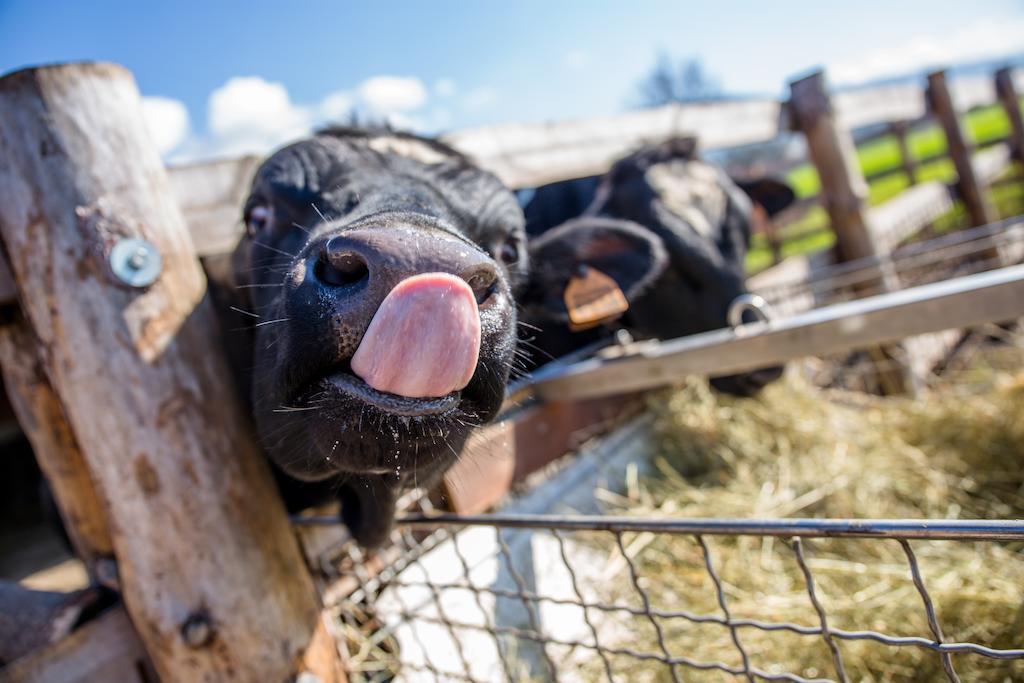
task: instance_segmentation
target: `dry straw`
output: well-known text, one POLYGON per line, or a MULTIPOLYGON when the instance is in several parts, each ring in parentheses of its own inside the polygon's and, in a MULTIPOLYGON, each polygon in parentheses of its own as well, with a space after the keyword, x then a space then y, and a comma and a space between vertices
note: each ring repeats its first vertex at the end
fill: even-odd
MULTIPOLYGON (((692 380, 673 392, 650 401, 656 443, 653 474, 633 480, 624 495, 600 492, 616 513, 648 517, 1006 518, 1024 518, 1024 349, 1002 345, 972 355, 971 361, 915 398, 876 398, 860 393, 818 389, 793 376, 766 389, 758 399, 734 399, 711 392, 704 381, 692 380)), ((999 648, 1021 647, 1024 636, 1024 548, 1019 543, 914 542, 947 641, 971 641, 999 648)), ((831 627, 931 637, 902 549, 895 540, 805 540, 805 552, 831 627)), ((777 539, 708 538, 732 617, 818 625, 791 547, 777 539)), ((655 608, 721 615, 714 591, 703 568, 700 547, 689 537, 640 535, 626 540, 655 608)), ((835 678, 831 655, 821 638, 746 628, 737 631, 752 666, 771 672, 792 672, 808 677, 835 678)), ((917 648, 892 648, 870 641, 839 643, 850 681, 945 681, 938 654, 917 648)), ((737 650, 724 626, 664 619, 662 625, 672 653, 740 666, 737 650)), ((1024 681, 1024 664, 962 654, 952 658, 963 681, 1024 681)), ((654 634, 637 624, 623 643, 645 651, 658 651, 654 634)), ((667 671, 633 661, 631 680, 670 680, 667 671)), ((687 681, 736 680, 724 673, 685 671, 687 681)), ((607 600, 630 599, 623 582, 608 582, 607 600)))

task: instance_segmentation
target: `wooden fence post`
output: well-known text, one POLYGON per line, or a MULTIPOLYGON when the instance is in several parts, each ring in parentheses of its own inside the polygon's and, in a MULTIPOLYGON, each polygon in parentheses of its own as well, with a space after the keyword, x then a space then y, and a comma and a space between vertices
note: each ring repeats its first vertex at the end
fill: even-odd
MULTIPOLYGON (((790 111, 795 128, 805 135, 810 158, 818 173, 821 184, 821 197, 836 237, 836 249, 839 262, 882 255, 869 225, 866 204, 868 186, 859 167, 852 135, 838 126, 825 84, 824 72, 818 71, 790 83, 790 111)), ((883 393, 901 393, 913 391, 915 381, 901 361, 905 355, 898 344, 872 349, 871 354, 877 361, 876 372, 883 393)), ((894 276, 883 275, 876 280, 864 283, 858 289, 866 293, 879 293, 892 289, 894 276)))
POLYGON ((868 186, 858 165, 854 143, 848 131, 840 130, 835 119, 830 99, 825 87, 824 74, 819 71, 791 83, 790 109, 796 126, 804 135, 807 142, 809 156, 817 171, 821 182, 821 197, 836 236, 839 259, 845 261, 878 255, 878 250, 867 222, 866 205, 868 186))
POLYGON ((253 440, 216 339, 216 325, 194 249, 159 158, 145 131, 136 87, 129 71, 110 64, 76 64, 24 70, 0 78, 0 240, 11 266, 25 318, 39 344, 39 356, 106 509, 125 605, 159 675, 165 681, 285 681, 307 671, 323 683, 343 679, 337 648, 327 631, 310 577, 265 463, 253 440), (156 279, 145 285, 147 270, 156 279))
POLYGON ((1020 165, 1018 171, 1024 178, 1024 121, 1022 117, 1019 98, 1013 80, 1013 70, 1009 67, 1005 67, 998 70, 995 75, 995 85, 998 98, 1006 112, 1011 127, 1010 142, 1011 157, 1020 165))
POLYGON ((0 363, 8 396, 20 426, 29 440, 40 468, 51 488, 66 531, 77 556, 84 562, 91 578, 97 579, 97 560, 113 557, 113 546, 108 526, 107 514, 97 493, 74 434, 65 416, 63 407, 45 375, 38 353, 38 341, 20 314, 15 320, 0 327, 0 363))
POLYGON ((900 154, 902 168, 908 179, 908 184, 912 186, 917 184, 916 169, 917 164, 910 151, 908 143, 908 135, 910 128, 910 123, 906 121, 896 121, 890 124, 890 129, 897 141, 900 154))
POLYGON ((978 181, 971 159, 971 149, 967 143, 948 89, 945 72, 941 70, 928 74, 927 100, 929 108, 939 120, 945 133, 949 155, 952 160, 958 176, 956 184, 958 195, 965 205, 972 225, 977 226, 985 225, 994 221, 994 213, 988 203, 981 186, 978 181))

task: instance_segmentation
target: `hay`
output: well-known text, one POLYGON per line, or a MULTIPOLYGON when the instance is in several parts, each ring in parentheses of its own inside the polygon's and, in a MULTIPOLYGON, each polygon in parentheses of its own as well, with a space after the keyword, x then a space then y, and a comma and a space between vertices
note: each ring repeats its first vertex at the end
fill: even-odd
MULTIPOLYGON (((767 388, 758 399, 735 399, 710 392, 705 382, 695 380, 650 401, 655 439, 654 474, 631 481, 624 496, 600 492, 616 513, 649 517, 1024 518, 1024 349, 1003 347, 978 357, 952 381, 941 381, 917 399, 879 398, 856 393, 817 389, 792 376, 767 388)), ((971 641, 997 647, 1021 647, 1024 631, 1024 545, 1017 543, 921 542, 912 543, 948 641, 971 641)), ((895 540, 805 540, 805 552, 831 627, 930 637, 930 632, 901 547, 895 540)), ((707 537, 732 617, 818 625, 791 548, 778 539, 707 537)), ((693 538, 643 535, 626 538, 654 607, 721 616, 712 583, 703 570, 701 552, 693 538)), ((839 641, 850 681, 944 681, 939 655, 916 647, 892 648, 868 641, 839 641)), ((743 628, 737 634, 753 665, 770 672, 787 671, 809 677, 836 678, 831 657, 821 637, 743 628)), ((740 660, 726 627, 671 619, 660 622, 672 653, 739 666, 740 660)), ((962 653, 952 659, 963 681, 1024 681, 1024 663, 999 661, 962 653)), ((622 644, 649 652, 659 652, 653 628, 638 623, 622 644)), ((625 662, 633 680, 671 680, 658 663, 625 662)), ((637 597, 628 581, 615 581, 605 590, 607 600, 636 604, 637 597)), ((686 681, 736 680, 719 672, 683 670, 686 681)))

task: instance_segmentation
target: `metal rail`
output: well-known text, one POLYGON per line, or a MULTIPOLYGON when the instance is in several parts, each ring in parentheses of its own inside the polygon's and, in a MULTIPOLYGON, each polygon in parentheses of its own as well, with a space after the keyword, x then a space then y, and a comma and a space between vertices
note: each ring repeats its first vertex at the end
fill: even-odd
POLYGON ((907 337, 950 329, 1011 320, 1024 315, 1024 264, 824 307, 768 323, 749 324, 732 330, 722 329, 673 340, 640 342, 624 347, 620 356, 613 358, 593 358, 569 364, 556 362, 540 368, 527 383, 510 392, 505 405, 515 405, 532 399, 545 401, 595 398, 667 386, 689 375, 721 375, 747 371, 812 355, 823 355, 897 341, 907 337))
MULTIPOLYGON (((641 532, 681 534, 771 536, 783 538, 802 537, 806 538, 823 537, 1000 541, 1024 541, 1024 520, 842 519, 721 519, 717 518, 655 519, 609 516, 590 516, 518 514, 461 515, 440 513, 427 515, 420 514, 408 515, 397 520, 397 524, 410 527, 481 526, 577 531, 641 532)), ((296 525, 336 525, 341 523, 336 516, 292 518, 296 525)))

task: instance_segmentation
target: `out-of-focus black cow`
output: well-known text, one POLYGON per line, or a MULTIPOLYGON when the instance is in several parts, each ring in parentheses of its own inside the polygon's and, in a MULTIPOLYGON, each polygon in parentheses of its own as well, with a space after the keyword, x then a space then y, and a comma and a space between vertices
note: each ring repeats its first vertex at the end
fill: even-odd
MULTIPOLYGON (((744 260, 757 210, 773 216, 794 201, 793 191, 783 183, 767 179, 738 186, 718 167, 698 157, 694 138, 679 138, 643 149, 615 163, 606 175, 563 182, 538 188, 525 208, 532 271, 528 288, 521 298, 524 321, 538 328, 534 341, 536 360, 541 355, 559 356, 611 334, 612 325, 604 324, 585 329, 571 323, 566 291, 574 278, 584 282, 590 268, 610 277, 621 291, 629 308, 612 324, 627 329, 634 337, 668 339, 726 327, 729 305, 745 291, 744 260)), ((771 367, 744 374, 713 378, 712 384, 721 391, 748 396, 781 375, 782 367, 771 367)))
POLYGON ((221 295, 235 312, 232 353, 262 444, 279 471, 286 502, 294 508, 331 494, 342 498, 342 517, 361 544, 374 547, 388 537, 397 494, 403 486, 430 486, 458 456, 471 429, 494 418, 502 402, 516 343, 516 312, 512 291, 527 269, 523 215, 510 190, 455 151, 434 141, 386 131, 331 129, 276 152, 258 169, 243 213, 247 231, 233 257, 234 284, 221 295))

